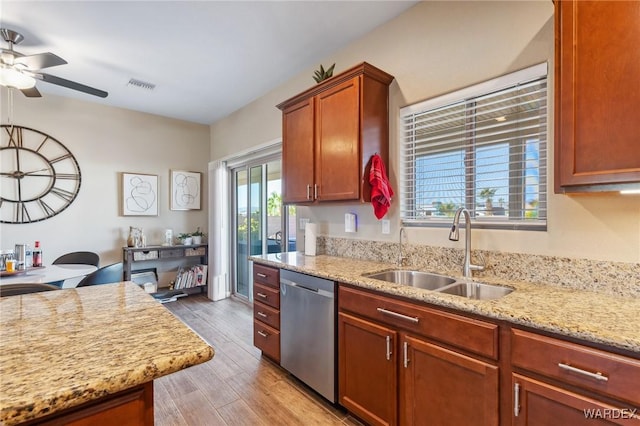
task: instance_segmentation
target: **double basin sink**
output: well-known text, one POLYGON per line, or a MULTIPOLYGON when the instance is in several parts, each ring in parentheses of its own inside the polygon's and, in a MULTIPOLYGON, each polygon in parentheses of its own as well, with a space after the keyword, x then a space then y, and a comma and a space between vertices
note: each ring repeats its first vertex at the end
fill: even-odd
POLYGON ((512 292, 511 288, 469 281, 460 281, 452 277, 420 271, 404 270, 389 270, 364 275, 365 277, 418 288, 479 300, 487 300, 498 299, 512 292))

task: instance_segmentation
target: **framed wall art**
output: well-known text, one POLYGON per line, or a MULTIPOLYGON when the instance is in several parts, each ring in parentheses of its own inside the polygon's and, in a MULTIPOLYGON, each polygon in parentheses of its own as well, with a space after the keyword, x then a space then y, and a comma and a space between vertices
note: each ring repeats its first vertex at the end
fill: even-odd
POLYGON ((123 216, 158 216, 158 176, 154 175, 134 173, 125 173, 122 173, 122 212, 123 216))
POLYGON ((201 210, 201 188, 202 174, 199 172, 194 172, 175 170, 170 170, 170 210, 201 210))

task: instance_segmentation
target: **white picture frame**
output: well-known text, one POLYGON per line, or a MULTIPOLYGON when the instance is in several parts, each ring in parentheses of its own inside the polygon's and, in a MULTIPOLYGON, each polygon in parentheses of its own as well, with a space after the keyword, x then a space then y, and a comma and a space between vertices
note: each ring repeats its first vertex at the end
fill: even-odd
POLYGON ((170 210, 201 210, 202 173, 198 172, 185 171, 181 170, 170 170, 170 210))
POLYGON ((122 172, 122 216, 159 216, 158 189, 158 175, 122 172))

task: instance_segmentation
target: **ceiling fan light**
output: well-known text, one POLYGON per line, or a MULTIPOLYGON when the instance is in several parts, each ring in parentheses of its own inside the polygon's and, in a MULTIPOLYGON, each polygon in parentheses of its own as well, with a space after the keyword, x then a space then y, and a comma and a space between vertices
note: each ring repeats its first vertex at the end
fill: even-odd
POLYGON ((34 78, 24 74, 12 68, 2 66, 0 69, 0 85, 7 87, 15 88, 20 90, 33 88, 37 82, 34 78))

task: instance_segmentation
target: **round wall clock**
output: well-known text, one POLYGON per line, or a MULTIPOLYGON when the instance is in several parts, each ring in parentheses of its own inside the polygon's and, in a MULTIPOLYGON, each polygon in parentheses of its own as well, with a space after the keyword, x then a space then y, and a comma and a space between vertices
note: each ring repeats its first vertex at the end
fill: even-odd
POLYGON ((16 224, 37 222, 54 216, 66 209, 75 199, 79 192, 81 181, 81 172, 77 161, 70 151, 56 139, 40 131, 16 125, 1 125, 0 144, 0 222, 16 224))

